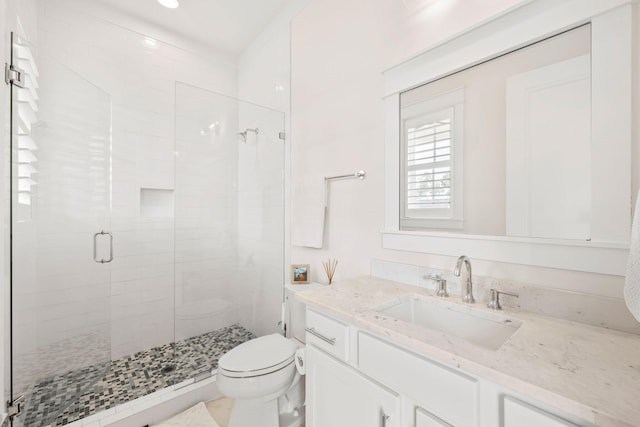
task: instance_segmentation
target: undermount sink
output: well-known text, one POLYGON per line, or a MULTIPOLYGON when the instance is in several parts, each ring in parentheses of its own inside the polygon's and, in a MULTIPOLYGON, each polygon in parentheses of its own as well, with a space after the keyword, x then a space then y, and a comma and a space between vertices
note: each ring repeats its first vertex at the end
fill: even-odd
POLYGON ((476 345, 492 350, 497 350, 512 336, 522 323, 504 316, 492 313, 476 311, 472 308, 418 295, 411 294, 403 296, 399 299, 374 308, 374 311, 396 319, 463 339, 476 345))

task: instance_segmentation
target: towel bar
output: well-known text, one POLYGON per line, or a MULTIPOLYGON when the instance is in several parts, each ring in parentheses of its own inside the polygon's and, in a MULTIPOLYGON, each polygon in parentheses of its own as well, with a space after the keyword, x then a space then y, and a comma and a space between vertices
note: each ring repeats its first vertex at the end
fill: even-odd
POLYGON ((325 177, 325 181, 335 180, 338 179, 357 178, 363 180, 366 176, 366 172, 362 170, 361 170, 352 174, 342 175, 337 176, 325 177))

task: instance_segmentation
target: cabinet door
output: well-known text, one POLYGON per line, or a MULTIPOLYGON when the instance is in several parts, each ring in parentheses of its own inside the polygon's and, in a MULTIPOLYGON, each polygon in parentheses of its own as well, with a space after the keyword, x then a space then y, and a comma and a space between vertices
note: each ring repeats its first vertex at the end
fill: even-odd
POLYGON ((477 427, 479 410, 478 405, 479 388, 477 379, 471 377, 391 344, 367 333, 362 332, 358 333, 358 368, 366 375, 410 398, 424 408, 428 408, 429 412, 457 427, 477 427))
POLYGON ((306 375, 306 423, 307 427, 352 427, 356 426, 379 427, 399 427, 399 399, 397 395, 370 380, 351 368, 312 346, 308 345, 306 349, 307 368, 306 375))
POLYGON ((439 418, 425 410, 421 408, 416 408, 416 427, 452 427, 451 425, 445 422, 439 418))
POLYGON ((578 427, 577 425, 564 420, 528 404, 509 397, 505 397, 504 402, 504 427, 578 427))

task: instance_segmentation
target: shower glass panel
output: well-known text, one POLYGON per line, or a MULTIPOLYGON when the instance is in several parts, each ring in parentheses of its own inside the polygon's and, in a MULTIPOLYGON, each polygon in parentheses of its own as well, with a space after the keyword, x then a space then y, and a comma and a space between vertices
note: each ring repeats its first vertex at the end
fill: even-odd
POLYGON ((24 412, 13 421, 14 426, 39 426, 64 424, 57 416, 76 400, 78 396, 107 371, 110 361, 110 261, 113 255, 110 231, 111 185, 111 99, 109 95, 53 59, 41 54, 26 42, 15 37, 12 44, 12 62, 25 72, 24 88, 12 86, 11 99, 12 115, 11 144, 12 278, 11 282, 12 344, 11 399, 25 395, 24 412))
POLYGON ((176 83, 175 282, 175 332, 177 360, 181 366, 182 378, 206 378, 217 366, 217 360, 225 352, 249 338, 279 332, 284 278, 284 139, 285 118, 284 113, 182 83, 176 83))

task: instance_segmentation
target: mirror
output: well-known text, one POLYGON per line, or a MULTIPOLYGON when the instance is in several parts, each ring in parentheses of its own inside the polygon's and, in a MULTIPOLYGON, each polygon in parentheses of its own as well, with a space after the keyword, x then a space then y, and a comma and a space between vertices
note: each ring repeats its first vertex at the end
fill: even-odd
POLYGON ((592 236, 592 219, 606 214, 606 202, 592 187, 594 169, 616 168, 616 164, 606 164, 592 157, 591 117, 591 24, 586 24, 438 79, 400 94, 400 129, 404 155, 400 158, 400 196, 403 203, 400 223, 403 230, 444 231, 476 235, 528 237, 590 241, 592 236), (451 111, 449 119, 441 119, 446 111, 451 111), (448 104, 446 99, 456 99, 456 105, 448 104), (452 216, 457 210, 459 218, 452 216))
MULTIPOLYGON (((384 71, 385 145, 385 211, 381 245, 386 249, 453 256, 463 254, 476 259, 615 275, 625 275, 630 236, 632 188, 637 189, 638 183, 631 169, 637 165, 632 150, 634 77, 637 73, 634 55, 633 6, 628 0, 603 0, 598 2, 533 0, 442 42, 384 71), (401 180, 407 169, 421 169, 407 160, 416 160, 405 153, 403 134, 414 122, 400 114, 421 102, 419 91, 428 99, 453 100, 454 107, 430 115, 443 124, 423 123, 438 132, 448 125, 454 130, 457 125, 456 107, 463 105, 463 154, 455 157, 455 145, 451 163, 465 174, 462 179, 462 215, 442 204, 443 195, 434 193, 432 202, 442 211, 448 211, 452 220, 437 223, 431 228, 413 227, 402 220, 408 209, 402 203, 414 188, 401 180), (590 83, 570 77, 590 89, 590 96, 578 90, 591 104, 585 111, 586 101, 574 94, 568 108, 561 108, 564 91, 558 91, 552 101, 545 97, 545 90, 535 92, 537 75, 544 76, 544 68, 586 55, 590 57, 590 83), (541 54, 543 62, 516 69, 506 77, 498 60, 526 57, 526 53, 557 41, 562 42, 566 53, 553 58, 554 50, 541 54), (462 77, 489 66, 483 96, 476 96, 462 77), (513 144, 506 142, 513 134, 521 140, 513 144), (525 115, 530 107, 535 107, 536 116, 525 115), (577 142, 591 139, 588 148, 577 142), (590 126, 583 124, 588 110, 590 126), (524 194, 531 202, 528 206, 522 199, 524 194), (574 115, 567 116, 562 110, 570 110, 574 115), (493 82, 501 74, 501 83, 493 82), (445 123, 453 117, 455 123, 445 123)), ((446 171, 435 170, 431 173, 433 184, 446 178, 446 171)), ((422 194, 412 194, 416 206, 426 204, 422 194)), ((552 76, 560 75, 559 68, 552 68, 552 76)), ((578 65, 569 64, 568 70, 577 69, 578 65)), ((457 184, 452 180, 448 187, 455 189, 457 184)))

